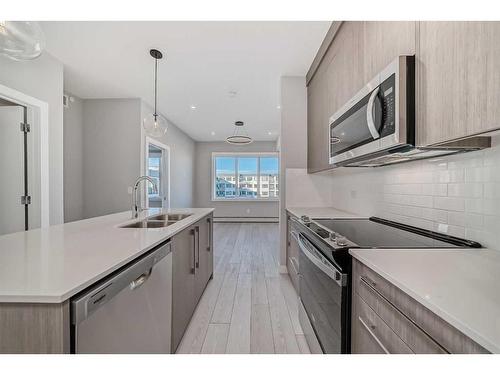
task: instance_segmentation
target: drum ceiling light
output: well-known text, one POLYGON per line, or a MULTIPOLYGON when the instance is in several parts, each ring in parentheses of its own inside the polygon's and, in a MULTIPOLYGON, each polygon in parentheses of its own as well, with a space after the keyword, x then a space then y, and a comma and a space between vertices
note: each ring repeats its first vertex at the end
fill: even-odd
POLYGON ((244 122, 242 121, 236 121, 234 125, 235 125, 235 127, 233 135, 226 138, 226 142, 230 144, 237 145, 247 145, 253 142, 253 139, 243 130, 244 122))

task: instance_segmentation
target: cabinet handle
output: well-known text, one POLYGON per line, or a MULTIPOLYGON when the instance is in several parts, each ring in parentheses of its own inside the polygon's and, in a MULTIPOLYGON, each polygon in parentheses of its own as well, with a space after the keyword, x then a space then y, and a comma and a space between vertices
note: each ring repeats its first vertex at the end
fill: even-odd
POLYGON ((376 328, 376 326, 372 324, 368 325, 361 317, 362 316, 358 316, 358 318, 362 326, 367 330, 370 335, 376 342, 379 346, 385 353, 386 354, 390 354, 390 353, 375 334, 374 332, 376 328))
POLYGON ((211 249, 211 218, 209 218, 211 217, 207 218, 208 228, 208 238, 207 251, 209 251, 210 253, 211 249))
POLYGON ((363 283, 372 288, 373 288, 377 285, 376 282, 375 282, 368 277, 366 276, 361 276, 360 279, 363 283))
POLYGON ((192 274, 196 274, 196 236, 195 229, 191 229, 190 234, 192 235, 193 239, 193 261, 191 271, 192 274))
POLYGON ((196 226, 195 230, 196 236, 196 252, 197 256, 196 265, 195 263, 196 268, 199 268, 200 252, 199 234, 199 226, 196 226))

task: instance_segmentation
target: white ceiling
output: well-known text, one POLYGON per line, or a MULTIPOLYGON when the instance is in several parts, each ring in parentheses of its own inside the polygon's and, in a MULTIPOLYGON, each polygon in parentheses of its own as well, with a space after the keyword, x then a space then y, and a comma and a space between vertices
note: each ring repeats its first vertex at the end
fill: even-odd
POLYGON ((280 114, 278 110, 280 77, 286 75, 305 75, 329 27, 330 22, 173 22, 116 22, 42 22, 47 41, 47 50, 65 64, 65 90, 82 98, 108 98, 141 97, 149 104, 153 104, 153 72, 154 60, 149 54, 149 49, 154 47, 164 52, 164 59, 159 62, 159 111, 197 141, 222 140, 233 133, 235 120, 243 120, 248 133, 257 140, 275 140, 279 133, 280 114), (232 99, 228 93, 232 91, 238 92, 232 99))

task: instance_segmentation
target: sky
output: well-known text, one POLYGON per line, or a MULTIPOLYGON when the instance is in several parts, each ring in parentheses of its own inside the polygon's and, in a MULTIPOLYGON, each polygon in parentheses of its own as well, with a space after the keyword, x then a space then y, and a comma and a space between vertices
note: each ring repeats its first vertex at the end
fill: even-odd
MULTIPOLYGON (((249 175, 257 173, 257 162, 258 158, 254 157, 239 157, 238 160, 238 169, 240 174, 249 174, 249 175)), ((231 174, 235 174, 235 157, 216 157, 216 169, 217 173, 231 174)), ((260 157, 260 166, 261 174, 278 174, 278 157, 260 157)))

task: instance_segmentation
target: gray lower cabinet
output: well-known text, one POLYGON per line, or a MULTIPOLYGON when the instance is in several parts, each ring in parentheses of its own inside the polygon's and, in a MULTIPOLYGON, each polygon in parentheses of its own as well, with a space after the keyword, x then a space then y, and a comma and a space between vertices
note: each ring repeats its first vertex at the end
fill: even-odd
POLYGON ((488 353, 485 349, 379 275, 374 271, 353 258, 351 336, 351 350, 353 354, 394 353, 435 354, 446 353, 488 353))
POLYGON ((213 254, 211 234, 212 217, 211 215, 202 219, 174 236, 172 240, 173 265, 172 298, 172 352, 175 352, 190 321, 199 300, 213 272, 213 254))
POLYGON ((292 231, 291 220, 288 216, 287 223, 287 270, 293 285, 298 294, 299 292, 299 249, 298 244, 294 238, 293 229, 292 231))

